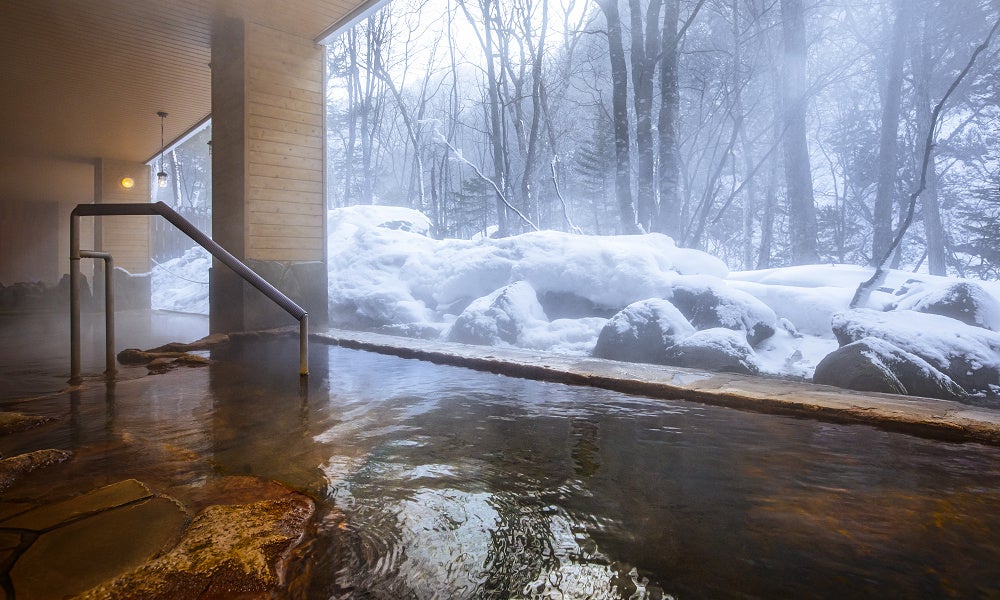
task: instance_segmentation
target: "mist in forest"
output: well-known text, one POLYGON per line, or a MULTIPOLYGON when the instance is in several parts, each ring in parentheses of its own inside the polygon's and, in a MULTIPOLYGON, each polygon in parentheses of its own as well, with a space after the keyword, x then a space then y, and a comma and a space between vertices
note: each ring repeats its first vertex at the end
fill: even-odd
POLYGON ((430 217, 436 237, 504 236, 541 228, 603 235, 654 232, 670 235, 681 246, 706 250, 739 270, 817 263, 879 264, 923 272, 995 279, 1000 275, 1000 43, 995 37, 1000 3, 980 0, 627 0, 622 2, 569 0, 396 0, 332 42, 328 54, 328 190, 331 207, 359 204, 399 205, 418 209, 430 217))

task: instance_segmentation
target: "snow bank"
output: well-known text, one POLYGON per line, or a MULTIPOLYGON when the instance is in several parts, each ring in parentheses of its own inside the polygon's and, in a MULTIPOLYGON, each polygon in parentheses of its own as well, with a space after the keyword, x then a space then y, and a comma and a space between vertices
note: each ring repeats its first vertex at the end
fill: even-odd
POLYGON ((329 298, 335 324, 346 326, 376 326, 404 320, 408 322, 441 319, 443 314, 457 314, 470 303, 516 281, 528 282, 539 295, 549 292, 569 292, 600 306, 616 310, 638 300, 667 295, 678 275, 708 274, 721 279, 729 272, 721 261, 701 251, 677 248, 671 238, 658 234, 596 238, 551 231, 534 232, 502 239, 458 240, 434 240, 415 232, 370 225, 414 218, 411 210, 379 206, 379 219, 373 219, 360 207, 332 210, 329 240, 330 264, 329 298))
POLYGON ((832 338, 831 319, 834 314, 847 309, 854 294, 854 289, 828 286, 802 287, 779 284, 771 284, 733 279, 743 273, 732 273, 728 282, 730 286, 753 296, 772 309, 778 317, 788 319, 800 333, 823 337, 832 338))
POLYGON ((207 315, 209 311, 209 287, 208 283, 209 271, 212 262, 210 254, 200 246, 194 246, 186 251, 183 255, 158 265, 154 264, 151 274, 151 305, 153 309, 166 310, 207 315))
MULTIPOLYGON (((842 290, 841 294, 848 292, 845 310, 858 285, 871 277, 874 271, 871 267, 841 264, 827 264, 825 265, 807 265, 730 273, 727 279, 731 282, 744 282, 762 284, 769 286, 786 286, 796 289, 806 289, 811 288, 828 292, 835 289, 842 290)), ((960 278, 938 276, 890 269, 881 291, 873 292, 867 308, 883 310, 895 301, 917 282, 924 289, 944 288, 964 280, 960 278)), ((975 281, 980 286, 995 298, 1000 298, 1000 281, 975 281)))
MULTIPOLYGON (((542 231, 500 239, 432 240, 430 219, 417 211, 400 207, 358 206, 329 211, 329 307, 333 326, 375 330, 443 340, 463 313, 471 323, 483 318, 516 323, 516 336, 489 342, 586 356, 592 353, 609 319, 628 305, 647 301, 675 303, 681 314, 675 316, 695 326, 685 334, 720 326, 747 332, 748 339, 762 324, 773 330, 752 340, 755 362, 764 373, 810 379, 818 362, 839 347, 830 324, 852 328, 852 336, 871 335, 892 343, 942 369, 957 359, 981 376, 1000 368, 999 334, 988 330, 1000 330, 1000 282, 974 282, 975 316, 967 320, 988 329, 978 329, 949 318, 904 309, 931 311, 954 296, 956 285, 972 286, 961 279, 891 271, 881 289, 873 293, 865 311, 847 311, 857 285, 871 276, 872 269, 850 265, 815 265, 730 273, 722 262, 700 251, 678 248, 670 238, 659 234, 597 237, 542 231)), ((207 313, 209 254, 194 247, 182 256, 153 269, 154 308, 207 313)))

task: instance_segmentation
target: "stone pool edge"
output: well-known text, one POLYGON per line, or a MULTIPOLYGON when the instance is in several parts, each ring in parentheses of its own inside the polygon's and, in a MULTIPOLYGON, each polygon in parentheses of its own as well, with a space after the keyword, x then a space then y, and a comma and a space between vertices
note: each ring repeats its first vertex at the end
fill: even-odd
POLYGON ((662 399, 690 401, 762 413, 809 418, 838 423, 866 424, 890 430, 954 442, 974 442, 1000 446, 1000 412, 951 401, 889 394, 859 392, 821 385, 771 378, 701 371, 693 369, 560 355, 516 348, 487 347, 407 338, 375 333, 331 329, 321 333, 310 334, 310 340, 337 346, 467 368, 521 378, 592 387, 662 399))

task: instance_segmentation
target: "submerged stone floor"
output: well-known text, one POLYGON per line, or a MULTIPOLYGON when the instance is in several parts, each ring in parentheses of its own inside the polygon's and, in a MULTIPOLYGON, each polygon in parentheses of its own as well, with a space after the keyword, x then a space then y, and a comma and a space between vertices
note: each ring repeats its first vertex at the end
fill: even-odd
POLYGON ((474 346, 342 330, 330 330, 325 333, 311 335, 313 340, 340 346, 464 367, 518 377, 575 385, 582 385, 665 399, 680 399, 758 412, 819 419, 836 422, 867 424, 897 431, 952 441, 971 441, 1000 446, 1000 411, 950 401, 889 394, 856 392, 833 387, 773 378, 701 371, 691 369, 559 355, 522 349, 474 346))
MULTIPOLYGON (((90 599, 142 598, 147 599, 268 598, 284 586, 287 562, 292 549, 302 540, 316 506, 312 498, 276 482, 258 477, 229 475, 212 477, 199 457, 173 448, 177 464, 174 477, 148 471, 156 487, 130 477, 80 492, 80 486, 94 477, 75 477, 72 468, 60 472, 56 467, 77 458, 72 451, 48 449, 20 454, 0 461, 0 598, 33 599, 71 598, 90 599)), ((47 422, 5 413, 8 425, 0 437, 26 432, 47 422)), ((150 449, 124 439, 118 446, 136 445, 135 451, 146 454, 150 449)), ((118 452, 120 448, 105 448, 106 455, 118 452)), ((101 460, 99 448, 90 460, 101 460)), ((96 451, 88 448, 81 451, 88 454, 96 451)), ((136 465, 137 472, 147 465, 136 465)))

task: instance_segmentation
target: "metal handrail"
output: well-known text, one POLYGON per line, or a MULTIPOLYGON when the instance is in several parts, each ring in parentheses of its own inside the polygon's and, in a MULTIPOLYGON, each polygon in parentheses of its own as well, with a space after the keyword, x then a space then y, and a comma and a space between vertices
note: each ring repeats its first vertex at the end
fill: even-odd
MULTIPOLYGON (((286 311, 299 322, 300 352, 299 371, 302 376, 308 375, 308 313, 301 307, 171 208, 162 202, 148 203, 95 204, 79 204, 72 210, 70 222, 71 360, 71 384, 80 382, 80 258, 85 257, 104 258, 104 254, 80 249, 80 233, 79 218, 83 216, 120 216, 124 215, 161 216, 184 233, 286 311)), ((113 355, 113 319, 108 326, 112 334, 110 338, 112 346, 110 351, 113 355)), ((113 311, 113 304, 107 310, 110 316, 113 311)))
MULTIPOLYGON (((105 360, 106 366, 105 375, 111 377, 116 373, 116 363, 114 350, 115 344, 115 322, 114 318, 115 306, 113 284, 114 261, 110 253, 82 250, 79 253, 81 257, 100 259, 104 260, 105 272, 104 282, 105 290, 105 360)), ((71 298, 71 308, 73 303, 71 298)))

